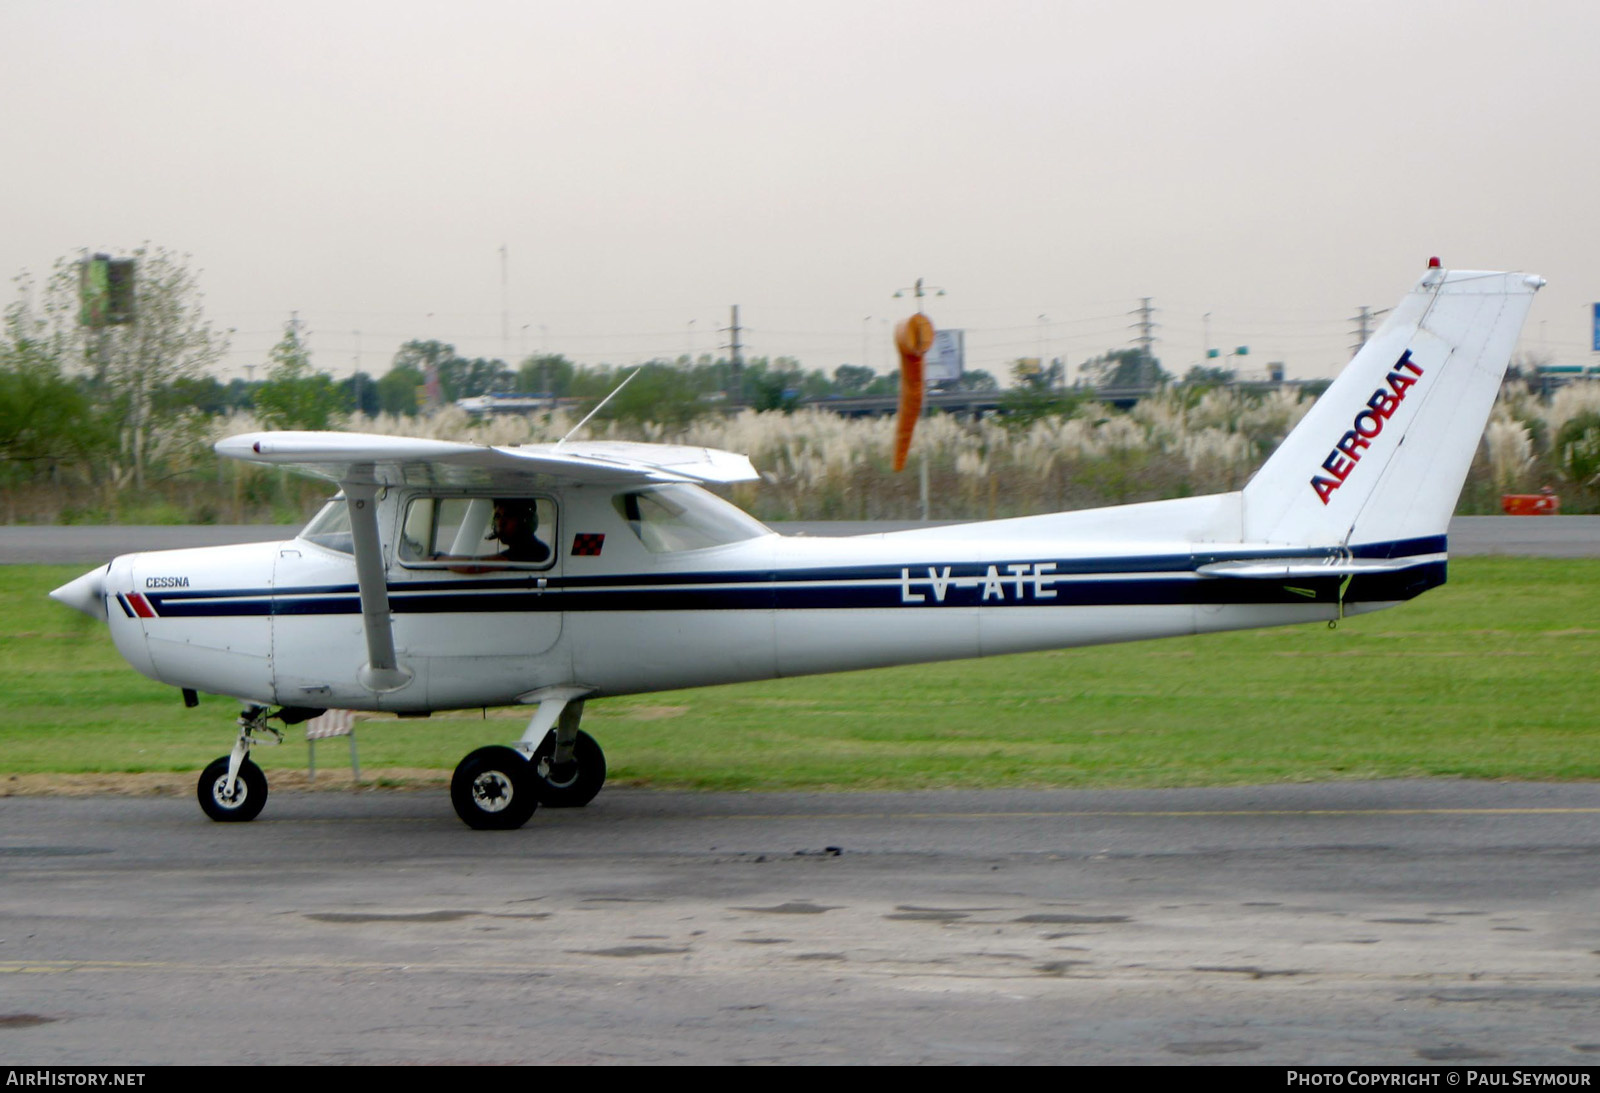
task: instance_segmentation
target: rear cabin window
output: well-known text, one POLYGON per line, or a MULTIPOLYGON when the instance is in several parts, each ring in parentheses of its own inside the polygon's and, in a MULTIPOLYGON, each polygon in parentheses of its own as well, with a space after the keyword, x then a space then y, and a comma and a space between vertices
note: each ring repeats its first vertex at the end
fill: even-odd
POLYGON ((614 497, 614 504, 628 526, 647 549, 655 554, 708 548, 770 535, 771 530, 735 506, 695 486, 674 484, 619 494, 614 497))
POLYGON ((498 568, 546 569, 554 563, 557 538, 556 505, 549 498, 454 497, 416 497, 407 506, 399 547, 400 561, 409 566, 446 568, 483 563, 498 568))

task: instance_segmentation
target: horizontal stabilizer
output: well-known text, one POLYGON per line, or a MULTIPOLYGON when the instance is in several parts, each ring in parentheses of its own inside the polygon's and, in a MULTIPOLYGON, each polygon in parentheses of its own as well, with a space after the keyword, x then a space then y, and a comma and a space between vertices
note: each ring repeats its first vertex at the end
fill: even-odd
POLYGON ((1349 558, 1320 560, 1240 559, 1205 564, 1197 567, 1196 572, 1203 576, 1272 580, 1380 574, 1399 571, 1426 561, 1444 560, 1445 554, 1431 556, 1414 556, 1386 559, 1349 558))

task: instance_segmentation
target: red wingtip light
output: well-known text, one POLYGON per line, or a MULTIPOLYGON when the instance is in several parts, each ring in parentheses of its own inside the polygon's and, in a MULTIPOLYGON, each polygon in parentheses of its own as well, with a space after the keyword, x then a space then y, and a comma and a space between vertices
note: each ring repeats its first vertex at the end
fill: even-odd
POLYGON ((261 445, 259 441, 257 441, 252 444, 252 448, 255 453, 260 454, 261 452, 261 445))
POLYGON ((1432 269, 1441 268, 1442 263, 1439 257, 1435 256, 1428 259, 1428 268, 1432 269))

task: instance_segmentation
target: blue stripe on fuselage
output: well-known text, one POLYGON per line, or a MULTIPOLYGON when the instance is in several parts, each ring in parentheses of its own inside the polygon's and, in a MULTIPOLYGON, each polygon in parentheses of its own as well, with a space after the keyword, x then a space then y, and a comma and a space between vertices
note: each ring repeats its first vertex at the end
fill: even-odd
MULTIPOLYGON (((1220 550, 1188 554, 1113 558, 822 567, 801 570, 550 577, 538 588, 539 574, 444 580, 395 581, 388 585, 391 611, 414 614, 500 612, 822 609, 1053 606, 1252 604, 1339 600, 1340 577, 1304 577, 1288 581, 1196 576, 1198 566, 1239 558, 1288 561, 1329 556, 1326 549, 1288 549, 1265 555, 1259 550, 1220 550), (1305 591, 1289 592, 1286 583, 1305 591)), ((144 594, 160 617, 199 617, 360 613, 359 597, 354 583, 269 591, 258 589, 152 591, 144 594)), ((1405 600, 1446 581, 1444 561, 1420 562, 1400 571, 1355 576, 1343 593, 1346 603, 1405 600)), ((1395 559, 1445 552, 1443 536, 1355 547, 1349 553, 1358 558, 1395 559)))

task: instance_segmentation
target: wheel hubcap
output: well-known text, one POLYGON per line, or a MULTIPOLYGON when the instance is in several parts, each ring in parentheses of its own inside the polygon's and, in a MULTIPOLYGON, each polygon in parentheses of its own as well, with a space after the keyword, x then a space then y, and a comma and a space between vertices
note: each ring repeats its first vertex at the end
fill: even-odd
POLYGON ((246 799, 248 791, 244 780, 242 776, 235 778, 233 793, 229 795, 225 790, 227 778, 223 777, 216 780, 213 786, 213 798, 218 805, 224 808, 231 809, 239 807, 246 799))
POLYGON ((547 757, 539 764, 539 773, 546 783, 555 788, 566 788, 571 786, 578 780, 579 772, 579 765, 574 761, 559 765, 553 764, 547 757))
POLYGON ((513 794, 512 781, 501 771, 486 771, 475 778, 472 785, 473 798, 478 807, 484 811, 492 813, 502 811, 510 805, 513 794))

